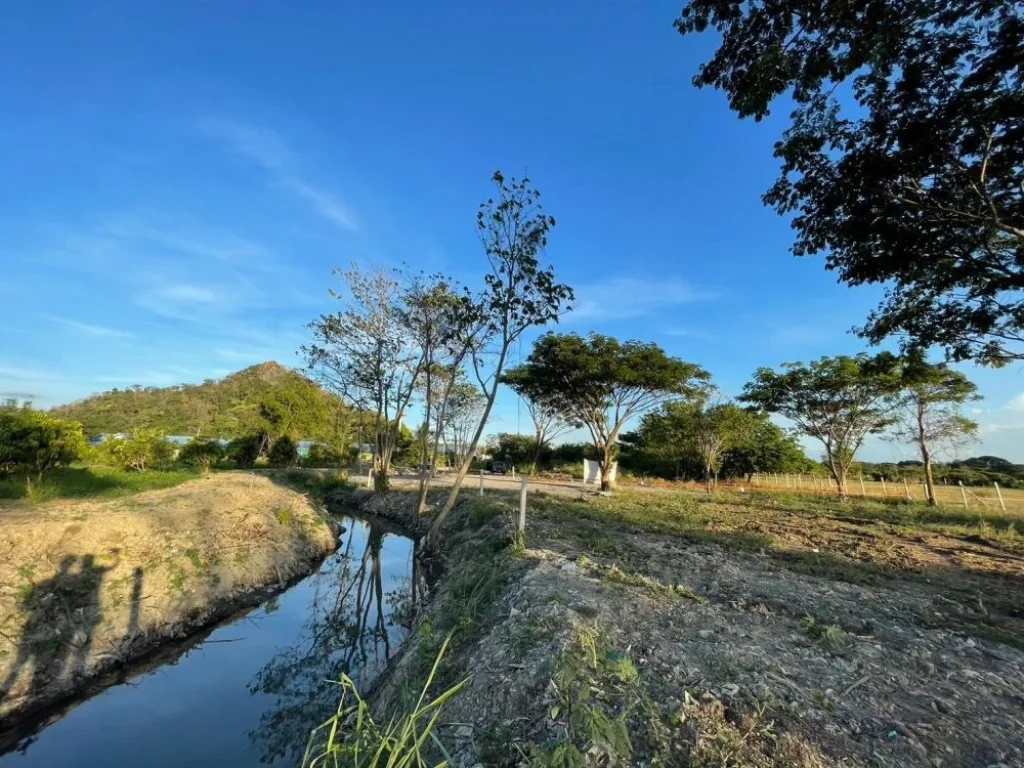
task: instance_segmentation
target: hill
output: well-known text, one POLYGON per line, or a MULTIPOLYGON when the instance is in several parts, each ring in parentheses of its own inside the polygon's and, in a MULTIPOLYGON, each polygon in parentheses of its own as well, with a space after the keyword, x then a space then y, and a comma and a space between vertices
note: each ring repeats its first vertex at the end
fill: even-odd
POLYGON ((265 423, 263 415, 269 411, 277 416, 280 426, 278 431, 297 437, 329 440, 353 420, 353 412, 338 399, 304 376, 275 362, 267 362, 244 369, 219 380, 210 379, 195 385, 184 384, 163 388, 134 386, 100 393, 70 404, 54 407, 50 412, 57 416, 81 422, 87 435, 126 431, 143 428, 158 429, 167 434, 194 435, 231 439, 257 430, 265 423))

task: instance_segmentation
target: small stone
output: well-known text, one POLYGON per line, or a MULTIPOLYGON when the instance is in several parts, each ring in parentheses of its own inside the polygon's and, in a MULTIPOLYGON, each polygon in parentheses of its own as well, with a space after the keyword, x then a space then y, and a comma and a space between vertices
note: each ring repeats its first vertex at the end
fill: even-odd
POLYGON ((698 635, 703 639, 707 639, 713 636, 714 634, 713 630, 707 629, 703 629, 698 631, 698 635))
POLYGON ((456 729, 455 734, 457 738, 463 739, 467 739, 472 737, 473 733, 473 727, 469 725, 461 725, 456 729))
POLYGON ((561 570, 568 573, 575 573, 578 567, 575 562, 567 562, 561 566, 561 570))

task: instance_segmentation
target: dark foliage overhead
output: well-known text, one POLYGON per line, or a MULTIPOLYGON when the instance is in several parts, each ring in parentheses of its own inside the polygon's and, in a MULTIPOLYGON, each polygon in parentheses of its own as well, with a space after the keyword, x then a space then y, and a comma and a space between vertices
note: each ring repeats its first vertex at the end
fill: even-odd
POLYGON ((763 199, 780 213, 793 215, 796 255, 825 253, 827 267, 848 284, 884 283, 887 295, 861 331, 873 342, 894 335, 913 345, 942 345, 952 359, 977 359, 997 366, 1024 355, 1024 4, 1003 0, 718 0, 690 0, 675 23, 682 35, 716 29, 722 36, 720 47, 694 78, 695 85, 722 88, 737 114, 762 119, 779 97, 789 93, 795 103, 790 125, 774 152, 782 162, 782 175, 763 199))

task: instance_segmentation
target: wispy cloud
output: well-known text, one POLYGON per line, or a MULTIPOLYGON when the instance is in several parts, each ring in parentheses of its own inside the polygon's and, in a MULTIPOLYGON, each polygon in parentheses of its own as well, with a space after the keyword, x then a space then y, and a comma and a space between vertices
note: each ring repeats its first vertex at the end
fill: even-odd
POLYGON ((567 322, 598 320, 617 320, 639 317, 693 303, 710 300, 719 297, 715 292, 699 290, 684 281, 673 278, 667 279, 621 277, 599 282, 576 286, 576 303, 573 310, 566 318, 567 322))
POLYGON ((772 344, 783 346, 812 346, 828 340, 830 334, 817 327, 800 324, 784 326, 776 329, 769 338, 772 344))
POLYGON ((71 319, 58 316, 47 316, 51 321, 73 329, 86 335, 101 338, 131 338, 135 334, 103 326, 91 324, 71 319))
POLYGON ((714 334, 698 329, 682 327, 674 327, 663 330, 663 335, 679 338, 686 338, 709 341, 716 338, 714 334))
POLYGON ((350 207, 342 200, 328 191, 311 183, 300 175, 295 169, 298 159, 286 140, 279 134, 271 130, 237 121, 223 118, 211 117, 199 121, 199 127, 207 135, 225 143, 235 153, 257 164, 273 176, 281 185, 295 196, 309 204, 316 213, 345 231, 358 231, 358 223, 350 207))
POLYGON ((1006 406, 1007 409, 1018 413, 1024 413, 1024 392, 1013 397, 1006 406))
POLYGON ((38 369, 13 366, 0 366, 0 379, 4 379, 18 381, 56 381, 61 379, 60 375, 46 371, 38 369))

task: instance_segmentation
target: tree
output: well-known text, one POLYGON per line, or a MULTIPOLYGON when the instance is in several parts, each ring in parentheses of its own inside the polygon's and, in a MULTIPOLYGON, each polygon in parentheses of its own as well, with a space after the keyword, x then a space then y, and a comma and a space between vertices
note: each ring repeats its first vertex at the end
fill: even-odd
POLYGON ((873 357, 867 355, 824 357, 807 365, 800 363, 785 363, 782 372, 760 367, 739 399, 791 420, 800 432, 821 442, 825 449, 825 462, 843 500, 847 497, 847 475, 864 440, 868 435, 880 433, 893 423, 899 388, 897 359, 888 352, 873 357))
POLYGON ((29 406, 19 407, 6 405, 0 408, 0 475, 11 473, 33 473, 39 480, 47 472, 57 467, 69 465, 78 459, 85 445, 81 424, 63 420, 33 409, 29 406))
POLYGON ((729 450, 741 447, 751 440, 757 426, 757 415, 732 403, 716 403, 693 405, 683 411, 689 443, 702 463, 705 483, 709 492, 717 483, 722 464, 729 450))
POLYGON ((435 429, 431 443, 431 427, 434 421, 433 412, 435 405, 442 421, 453 388, 458 380, 462 364, 473 348, 483 327, 479 305, 467 294, 457 292, 446 278, 435 275, 428 277, 420 276, 411 280, 403 298, 404 305, 402 322, 422 353, 422 371, 424 418, 419 434, 419 489, 417 507, 419 513, 425 513, 429 478, 434 471, 441 434, 435 429))
POLYGON ((292 467, 298 465, 298 452, 296 444, 291 438, 286 435, 282 435, 273 444, 268 454, 268 460, 271 466, 283 468, 292 467))
POLYGON ((568 421, 556 408, 545 402, 541 392, 531 392, 531 380, 511 371, 504 378, 504 383, 511 388, 526 402, 529 413, 534 425, 534 451, 529 472, 531 475, 535 474, 545 448, 552 440, 572 430, 576 425, 568 421))
POLYGON ((571 287, 557 282, 552 267, 541 267, 539 257, 546 247, 555 219, 544 211, 539 201, 540 193, 533 187, 529 178, 506 178, 499 170, 491 177, 498 194, 479 205, 476 220, 477 230, 491 270, 485 276, 485 287, 479 303, 483 319, 483 329, 470 355, 473 373, 485 398, 484 408, 445 504, 435 519, 428 537, 432 546, 437 543, 441 528, 453 509, 481 438, 495 400, 510 349, 526 330, 555 321, 575 297, 571 287))
POLYGON ((454 384, 443 413, 439 411, 437 430, 443 437, 446 447, 446 454, 450 453, 455 462, 460 465, 467 460, 471 461, 476 452, 470 453, 470 443, 475 430, 481 419, 486 403, 486 398, 475 385, 465 382, 454 384))
POLYGON ((782 174, 763 199, 780 214, 793 217, 796 255, 826 253, 826 266, 848 284, 882 283, 888 286, 885 298, 861 332, 874 343, 896 333, 918 346, 943 345, 952 360, 973 359, 996 365, 1024 358, 1024 72, 1024 5, 993 0, 874 0, 814 3, 797 0, 688 0, 675 26, 683 35, 714 29, 722 39, 716 52, 693 79, 696 86, 722 88, 738 115, 762 120, 778 97, 788 95, 797 106, 774 155, 782 161, 782 174))
POLYGON ((198 466, 205 472, 209 471, 210 467, 221 459, 225 453, 224 448, 215 440, 205 440, 193 439, 180 450, 177 459, 180 463, 190 466, 198 466))
POLYGON ((613 338, 594 333, 585 338, 575 334, 548 334, 537 341, 526 362, 509 373, 548 407, 562 414, 567 421, 584 425, 590 432, 601 466, 601 490, 611 489, 611 471, 615 461, 619 433, 627 422, 656 408, 669 400, 699 397, 703 392, 710 375, 698 366, 667 355, 657 344, 634 341, 620 342, 613 338))
POLYGON ((811 473, 818 465, 805 455, 797 439, 774 423, 764 413, 756 413, 757 422, 753 432, 742 444, 729 449, 723 461, 722 474, 731 477, 744 477, 749 482, 755 473, 811 473))
POLYGON ((960 407, 966 402, 979 399, 977 388, 964 374, 950 369, 944 364, 929 364, 922 353, 910 353, 903 362, 901 380, 903 394, 891 434, 893 441, 917 445, 921 458, 929 505, 936 506, 933 467, 933 453, 938 446, 964 444, 977 436, 978 424, 964 417, 960 407))
POLYGON ((331 290, 329 295, 343 302, 343 309, 333 314, 323 315, 309 325, 314 337, 313 342, 300 348, 310 370, 320 382, 359 409, 366 409, 373 413, 374 450, 373 461, 374 488, 380 494, 389 489, 389 470, 399 436, 399 427, 413 394, 423 363, 423 354, 403 321, 402 291, 398 282, 384 269, 364 271, 354 265, 349 271, 335 271, 347 286, 346 296, 331 290))
POLYGON ((514 467, 522 467, 532 461, 536 462, 538 456, 535 439, 529 436, 510 433, 500 433, 488 440, 488 450, 494 460, 503 462, 514 467))

